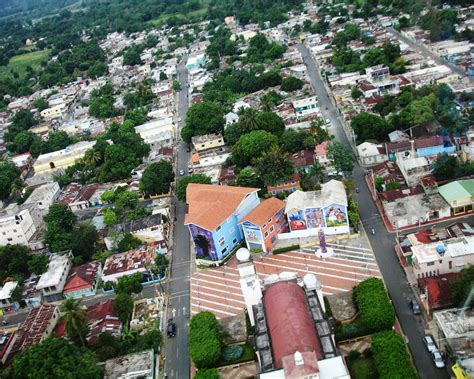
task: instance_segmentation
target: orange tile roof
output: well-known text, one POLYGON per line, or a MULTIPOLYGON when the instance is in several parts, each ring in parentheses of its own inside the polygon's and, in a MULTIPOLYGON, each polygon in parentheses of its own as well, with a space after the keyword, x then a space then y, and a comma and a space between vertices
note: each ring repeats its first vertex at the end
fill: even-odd
POLYGON ((189 183, 186 193, 187 202, 189 206, 189 210, 185 217, 185 225, 194 224, 199 226, 207 230, 212 231, 220 225, 232 214, 248 194, 258 191, 260 189, 253 188, 230 186, 219 186, 204 184, 189 183))
POLYGON ((285 207, 285 203, 281 200, 275 197, 272 197, 262 202, 246 216, 240 222, 248 221, 256 225, 261 226, 274 216, 276 212, 285 207))

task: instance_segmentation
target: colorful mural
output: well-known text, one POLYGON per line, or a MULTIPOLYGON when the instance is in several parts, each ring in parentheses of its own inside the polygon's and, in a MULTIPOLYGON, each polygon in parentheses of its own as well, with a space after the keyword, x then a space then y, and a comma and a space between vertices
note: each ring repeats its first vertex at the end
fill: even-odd
POLYGON ((260 244, 262 243, 261 236, 260 227, 256 226, 249 222, 245 222, 241 225, 243 225, 243 229, 247 243, 253 243, 260 244))
POLYGON ((308 227, 306 227, 306 222, 304 218, 303 211, 301 210, 292 210, 292 211, 288 213, 288 218, 290 226, 291 231, 300 230, 304 230, 308 227))
POLYGON ((326 227, 331 227, 348 226, 348 220, 347 216, 346 207, 342 205, 333 204, 332 206, 326 207, 324 211, 325 215, 326 227))
POLYGON ((307 227, 308 229, 312 228, 323 227, 325 226, 323 212, 321 208, 308 208, 304 210, 306 211, 305 212, 307 227))
POLYGON ((194 242, 196 253, 197 258, 204 258, 216 260, 219 259, 217 252, 214 245, 212 233, 209 231, 192 224, 188 225, 192 238, 194 242))

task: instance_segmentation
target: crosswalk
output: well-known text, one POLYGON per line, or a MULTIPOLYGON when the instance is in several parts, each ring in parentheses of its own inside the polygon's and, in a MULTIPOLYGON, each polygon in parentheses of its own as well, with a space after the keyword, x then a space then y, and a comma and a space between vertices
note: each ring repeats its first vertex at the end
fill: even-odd
MULTIPOLYGON (((382 278, 374 256, 370 249, 362 247, 352 247, 329 243, 328 245, 335 251, 333 256, 326 258, 317 258, 313 252, 317 250, 317 246, 302 249, 284 254, 272 255, 255 259, 254 264, 260 279, 283 272, 296 272, 301 277, 308 273, 312 273, 316 275, 321 283, 325 295, 335 294, 351 290, 354 286, 369 277, 382 278)), ((191 278, 191 308, 192 314, 207 310, 213 312, 219 318, 235 315, 241 312, 246 307, 241 290, 236 262, 234 257, 223 267, 197 271, 191 278)))

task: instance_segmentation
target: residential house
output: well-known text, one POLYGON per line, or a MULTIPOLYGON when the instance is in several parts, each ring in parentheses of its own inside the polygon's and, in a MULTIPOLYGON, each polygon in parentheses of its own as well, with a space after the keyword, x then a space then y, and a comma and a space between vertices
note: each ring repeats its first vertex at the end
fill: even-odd
POLYGON ((331 142, 332 141, 325 141, 315 146, 314 153, 315 161, 317 161, 321 166, 326 168, 332 165, 332 161, 328 156, 328 147, 330 146, 331 142))
POLYGON ((80 298, 90 296, 94 296, 96 293, 98 281, 101 275, 101 265, 100 261, 93 261, 79 266, 76 266, 72 268, 67 278, 63 289, 63 293, 66 298, 80 298))
POLYGON ((18 281, 9 281, 4 283, 3 287, 0 287, 0 315, 16 312, 19 308, 18 303, 12 300, 12 292, 16 289, 18 285, 18 281))
POLYGON ((294 109, 298 117, 310 115, 308 114, 314 114, 319 112, 318 102, 316 96, 310 96, 305 98, 297 99, 293 100, 292 103, 294 109))
POLYGON ((66 112, 67 112, 68 108, 65 104, 60 104, 46 109, 45 109, 40 112, 41 117, 46 120, 52 120, 62 118, 66 112))
POLYGON ((383 146, 379 144, 375 144, 370 142, 364 142, 357 146, 357 152, 359 160, 361 164, 366 167, 371 166, 387 161, 388 159, 383 146))
POLYGON ((427 158, 423 157, 416 157, 406 156, 402 153, 397 154, 397 163, 404 178, 408 186, 420 185, 422 178, 431 174, 431 167, 430 163, 427 158))
POLYGON ((298 191, 294 192, 288 196, 285 208, 285 213, 287 217, 290 231, 295 237, 305 237, 318 234, 321 229, 327 234, 346 234, 350 232, 347 208, 347 197, 345 188, 342 182, 335 180, 331 180, 321 185, 321 190, 308 192, 298 191))
POLYGON ((302 170, 307 173, 308 173, 312 166, 313 166, 315 159, 315 155, 313 151, 309 150, 302 150, 300 151, 290 155, 290 159, 293 163, 296 170, 302 170))
POLYGON ((20 244, 33 247, 35 240, 35 235, 39 227, 39 225, 35 223, 32 213, 33 212, 26 208, 21 210, 17 207, 10 207, 0 212, 0 245, 15 244, 20 244))
POLYGON ((192 137, 192 143, 195 150, 199 152, 204 151, 209 149, 218 148, 224 146, 225 144, 223 136, 220 134, 207 134, 209 135, 196 136, 192 137))
POLYGON ((110 281, 115 283, 121 277, 131 275, 138 272, 145 274, 149 272, 149 268, 153 266, 156 257, 156 253, 153 249, 142 250, 138 249, 136 250, 132 250, 122 253, 112 255, 106 259, 102 273, 102 281, 106 282, 110 281))
POLYGON ((39 155, 33 166, 34 170, 36 174, 52 171, 63 168, 64 169, 74 164, 79 159, 84 157, 85 153, 95 145, 96 141, 80 141, 61 150, 45 154, 39 155))
POLYGON ((269 252, 278 240, 278 234, 286 232, 287 226, 284 213, 285 203, 274 197, 272 197, 263 201, 239 222, 242 226, 246 244, 249 250, 257 249, 265 252, 269 252))
POLYGON ((474 197, 474 179, 470 179, 468 180, 457 180, 439 187, 439 193, 449 205, 451 209, 451 213, 453 216, 459 214, 471 212, 473 211, 474 197))
POLYGON ((14 165, 20 169, 23 178, 27 175, 30 169, 31 165, 33 159, 30 153, 25 153, 23 154, 17 155, 12 157, 11 160, 14 164, 14 165))
POLYGON ((221 260, 234 250, 242 241, 244 237, 239 222, 260 203, 257 193, 259 189, 242 187, 226 186, 216 186, 190 183, 187 188, 186 196, 188 205, 188 212, 185 217, 185 225, 188 226, 196 254, 196 258, 217 261, 221 260))
POLYGON ((155 369, 156 362, 154 350, 147 350, 141 352, 129 354, 124 356, 120 356, 106 361, 104 369, 104 379, 128 379, 132 378, 149 379, 156 379, 155 369))
POLYGON ((276 195, 279 193, 291 193, 296 191, 300 189, 301 188, 300 183, 300 176, 298 173, 294 173, 291 177, 286 180, 279 183, 277 183, 273 185, 267 185, 267 189, 268 193, 272 195, 276 195))
POLYGON ((231 156, 231 147, 224 146, 210 149, 192 154, 190 161, 191 165, 193 169, 202 167, 217 166, 223 165, 227 159, 231 156))
POLYGON ((23 204, 24 207, 34 207, 41 215, 45 215, 48 211, 50 206, 59 198, 60 188, 58 182, 51 182, 53 183, 44 184, 34 189, 23 204))
POLYGON ((70 251, 64 253, 52 254, 48 266, 47 271, 41 275, 39 280, 36 285, 36 289, 41 291, 44 299, 49 302, 57 301, 63 299, 63 290, 70 270, 72 265, 72 254, 70 251))
POLYGON ((132 234, 136 238, 143 242, 149 243, 156 242, 163 242, 166 247, 167 234, 168 230, 165 224, 162 213, 158 213, 135 220, 126 222, 122 224, 123 232, 132 234))
POLYGON ((156 119, 135 127, 135 132, 138 133, 145 143, 149 144, 152 148, 157 149, 168 146, 172 145, 175 134, 175 127, 171 118, 169 117, 165 117, 160 119, 156 119))
POLYGON ((199 69, 204 67, 206 63, 205 53, 201 53, 191 56, 189 56, 186 64, 186 68, 190 71, 199 69))

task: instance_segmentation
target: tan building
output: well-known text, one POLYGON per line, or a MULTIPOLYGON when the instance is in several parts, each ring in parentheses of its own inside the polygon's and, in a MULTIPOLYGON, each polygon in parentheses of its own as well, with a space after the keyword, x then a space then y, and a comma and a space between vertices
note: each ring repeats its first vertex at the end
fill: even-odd
POLYGON ((64 104, 61 104, 45 109, 44 110, 40 112, 41 117, 48 120, 53 119, 60 118, 65 114, 67 110, 67 106, 64 104))
POLYGON ((61 168, 64 169, 74 164, 79 159, 84 157, 85 153, 95 145, 96 141, 82 141, 69 146, 62 150, 40 155, 33 165, 34 170, 36 174, 43 173, 56 170, 61 168))
POLYGON ((207 134, 209 135, 197 136, 193 137, 192 139, 192 143, 196 151, 198 151, 198 152, 210 149, 215 148, 221 147, 225 145, 224 139, 222 135, 220 134, 207 134))

